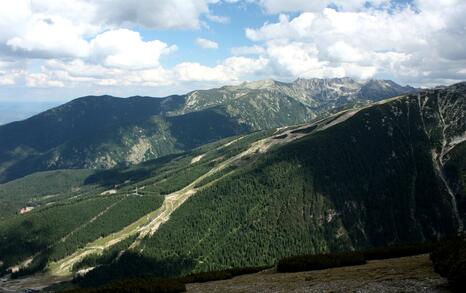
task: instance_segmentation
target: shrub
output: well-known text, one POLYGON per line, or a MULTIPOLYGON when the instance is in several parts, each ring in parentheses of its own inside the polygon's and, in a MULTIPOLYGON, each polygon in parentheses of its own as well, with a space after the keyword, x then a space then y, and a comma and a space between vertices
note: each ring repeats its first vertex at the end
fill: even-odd
POLYGON ((461 288, 465 288, 466 284, 466 236, 462 236, 457 238, 446 241, 441 244, 431 253, 430 257, 433 263, 435 272, 448 279, 449 283, 454 287, 461 288))
POLYGON ((228 270, 233 276, 233 277, 241 275, 250 274, 256 273, 264 270, 272 268, 274 266, 259 266, 255 267, 245 267, 233 268, 228 270))
POLYGON ((228 271, 225 270, 223 271, 201 272, 197 273, 193 273, 179 279, 181 282, 186 283, 200 283, 219 280, 231 279, 234 276, 228 271))
POLYGON ((335 267, 358 265, 365 264, 366 262, 363 254, 358 252, 348 252, 344 253, 334 253, 314 255, 307 255, 287 257, 280 260, 277 265, 277 271, 282 272, 293 272, 315 270, 325 269, 335 267))
POLYGON ((193 273, 177 279, 184 283, 197 283, 213 281, 230 279, 237 276, 247 274, 251 274, 256 273, 265 269, 272 268, 269 266, 260 266, 256 267, 245 267, 228 269, 224 270, 205 272, 193 273))
POLYGON ((366 260, 384 259, 410 256, 429 253, 434 249, 436 243, 431 242, 429 243, 407 244, 405 245, 396 245, 384 247, 380 247, 367 250, 362 252, 366 260))

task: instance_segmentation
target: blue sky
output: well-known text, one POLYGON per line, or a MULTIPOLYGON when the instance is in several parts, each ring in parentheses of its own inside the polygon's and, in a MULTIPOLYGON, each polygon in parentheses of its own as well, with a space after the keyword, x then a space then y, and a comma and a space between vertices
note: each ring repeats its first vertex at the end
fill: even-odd
POLYGON ((466 80, 466 1, 462 0, 314 0, 140 0, 136 1, 120 0, 16 0, 3 3, 0 13, 0 124, 20 119, 80 96, 106 94, 121 96, 142 95, 161 96, 253 80, 273 78, 284 81, 291 81, 297 78, 326 78, 347 76, 357 79, 391 79, 399 83, 426 87, 466 80))

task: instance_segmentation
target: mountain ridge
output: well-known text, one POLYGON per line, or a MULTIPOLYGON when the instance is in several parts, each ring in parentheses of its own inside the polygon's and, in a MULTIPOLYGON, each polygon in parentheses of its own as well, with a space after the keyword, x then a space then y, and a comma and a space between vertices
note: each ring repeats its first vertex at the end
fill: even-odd
POLYGON ((190 272, 272 264, 277 259, 288 255, 362 249, 393 244, 435 240, 458 232, 466 216, 466 180, 465 143, 466 82, 447 87, 400 96, 355 109, 346 110, 312 122, 233 137, 184 153, 132 166, 98 172, 85 182, 100 188, 66 200, 69 217, 96 217, 91 215, 80 215, 76 210, 94 202, 111 211, 106 217, 120 217, 121 210, 113 211, 113 204, 128 196, 135 201, 141 196, 163 197, 160 207, 155 206, 148 215, 146 209, 136 215, 140 219, 129 218, 119 224, 119 231, 105 225, 105 233, 83 226, 79 235, 87 236, 53 244, 53 249, 42 251, 54 239, 60 239, 75 228, 68 223, 68 228, 57 229, 58 223, 41 223, 40 219, 63 213, 62 200, 47 207, 38 207, 29 213, 0 223, 0 232, 7 237, 0 249, 6 268, 40 251, 40 256, 26 271, 47 268, 51 274, 66 275, 77 270, 92 270, 85 276, 90 280, 113 278, 134 274, 133 268, 145 265, 141 272, 161 276, 182 275, 190 272), (14 244, 18 239, 31 246, 21 247, 14 244), (439 173, 435 162, 443 152, 439 173), (111 256, 122 255, 117 261, 111 256), (36 243, 38 236, 43 242, 36 243))
POLYGON ((122 164, 132 164, 178 152, 186 151, 214 140, 242 133, 306 122, 321 116, 328 115, 329 111, 382 99, 395 93, 399 94, 416 90, 410 87, 403 87, 393 83, 370 81, 360 82, 347 78, 342 79, 327 79, 297 80, 291 84, 271 80, 250 82, 239 85, 193 91, 185 95, 174 95, 162 98, 135 96, 127 98, 120 98, 107 95, 82 97, 34 116, 25 120, 0 126, 0 183, 39 171, 73 168, 110 168, 122 164), (387 86, 378 86, 379 83, 387 86))

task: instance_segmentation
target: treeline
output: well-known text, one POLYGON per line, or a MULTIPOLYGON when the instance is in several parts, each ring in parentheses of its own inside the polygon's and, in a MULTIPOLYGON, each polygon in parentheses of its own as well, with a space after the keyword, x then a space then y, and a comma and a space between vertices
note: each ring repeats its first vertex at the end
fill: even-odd
POLYGON ((162 225, 152 237, 144 239, 141 244, 142 257, 155 261, 154 274, 176 275, 180 273, 228 269, 234 267, 273 265, 278 259, 289 256, 345 251, 350 249, 363 250, 393 242, 408 243, 435 240, 440 235, 447 235, 455 232, 457 227, 453 220, 447 194, 433 169, 428 138, 420 127, 418 112, 411 109, 411 116, 407 116, 408 108, 418 107, 414 102, 398 101, 360 111, 349 120, 254 158, 254 163, 241 166, 233 174, 198 192, 171 215, 170 221, 162 225), (172 265, 167 259, 189 260, 172 265))
POLYGON ((210 170, 215 166, 215 162, 206 162, 208 163, 197 164, 181 169, 177 170, 162 177, 157 178, 157 181, 156 181, 150 185, 146 186, 144 190, 141 190, 142 193, 152 193, 164 195, 177 191, 185 187, 199 177, 206 173, 210 170))
POLYGON ((284 258, 279 261, 277 265, 277 272, 295 272, 315 270, 320 270, 330 268, 348 266, 352 266, 366 264, 366 260, 363 254, 359 252, 349 252, 345 253, 332 253, 315 255, 295 256, 284 258))
POLYGON ((448 242, 444 241, 436 241, 434 242, 418 243, 394 245, 382 247, 373 248, 361 251, 352 251, 336 253, 329 253, 309 255, 300 255, 282 258, 277 263, 277 272, 294 272, 316 270, 338 267, 360 265, 365 264, 371 260, 375 260, 395 258, 411 256, 430 253, 448 242))
POLYGON ((8 267, 37 253, 45 250, 51 245, 57 243, 62 238, 72 231, 83 225, 110 205, 116 199, 113 197, 96 197, 98 198, 69 203, 58 204, 42 208, 24 215, 13 218, 0 223, 0 234, 2 238, 0 242, 0 254, 5 265, 4 267, 8 267))
POLYGON ((118 231, 145 215, 161 206, 163 199, 161 196, 139 196, 131 195, 129 196, 120 196, 120 198, 116 198, 114 203, 93 221, 86 224, 82 227, 67 236, 65 240, 53 245, 49 256, 49 260, 54 261, 58 260, 66 256, 71 254, 88 243, 105 236, 118 231))
POLYGON ((181 265, 180 259, 167 259, 167 264, 163 265, 162 263, 132 252, 126 253, 113 265, 103 265, 91 271, 86 275, 78 277, 73 280, 74 284, 83 288, 103 286, 102 288, 107 288, 109 283, 124 286, 125 282, 133 280, 138 280, 142 278, 149 279, 156 283, 164 284, 167 281, 174 281, 182 284, 206 282, 229 279, 240 275, 251 274, 266 270, 281 272, 295 272, 326 269, 344 266, 364 265, 369 260, 403 257, 429 253, 439 248, 443 248, 445 244, 450 244, 450 241, 439 241, 441 242, 418 243, 381 247, 363 251, 349 251, 337 253, 329 253, 291 256, 282 258, 275 264, 271 266, 247 267, 237 267, 228 269, 205 271, 193 273, 184 273, 178 272, 183 276, 175 277, 166 277, 171 274, 159 274, 162 270, 166 269, 169 262, 173 260, 172 267, 181 265), (123 278, 128 278, 115 283, 111 283, 123 278))
POLYGON ((21 274, 42 269, 50 261, 55 261, 73 253, 90 242, 119 230, 130 224, 151 211, 161 206, 163 198, 159 196, 132 196, 117 195, 105 197, 101 196, 72 203, 55 206, 27 214, 22 217, 17 217, 0 225, 0 231, 3 239, 0 243, 0 254, 7 267, 15 264, 22 260, 39 253, 34 260, 33 265, 25 270, 21 274))
POLYGON ((83 186, 85 178, 95 172, 90 170, 60 170, 54 171, 39 172, 7 183, 0 184, 0 221, 17 214, 19 209, 28 206, 39 206, 58 199, 62 199, 76 194, 74 188, 79 188, 81 191, 90 189, 93 186, 83 186))
POLYGON ((100 253, 91 254, 85 257, 79 262, 74 265, 72 269, 73 273, 83 269, 94 267, 102 265, 108 265, 117 260, 117 257, 133 243, 136 239, 138 235, 133 235, 119 242, 118 243, 107 248, 100 253))

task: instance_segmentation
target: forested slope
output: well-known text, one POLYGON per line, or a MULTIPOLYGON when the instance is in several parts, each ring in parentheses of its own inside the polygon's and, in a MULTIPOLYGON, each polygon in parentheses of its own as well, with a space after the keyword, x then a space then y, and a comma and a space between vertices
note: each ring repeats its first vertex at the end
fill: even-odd
MULTIPOLYGON (((127 254, 114 264, 95 269, 85 277, 89 280, 130 273, 137 263, 144 263, 143 273, 149 272, 162 276, 182 274, 189 272, 244 266, 270 265, 282 256, 325 251, 355 250, 398 243, 430 241, 455 233, 461 228, 464 217, 464 195, 459 188, 465 184, 446 171, 449 164, 457 177, 464 179, 464 162, 462 156, 465 127, 466 83, 446 88, 431 90, 382 102, 358 111, 339 114, 326 120, 294 131, 308 134, 301 139, 275 147, 242 163, 239 168, 200 190, 175 211, 168 222, 162 225, 153 236, 145 238, 133 253, 127 254), (460 190, 452 197, 452 189, 460 190)), ((276 141, 288 139, 286 134, 274 136, 276 141)))

